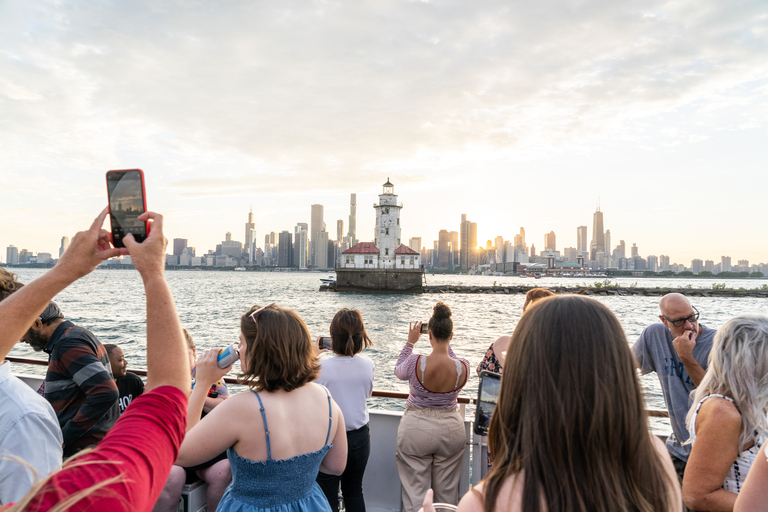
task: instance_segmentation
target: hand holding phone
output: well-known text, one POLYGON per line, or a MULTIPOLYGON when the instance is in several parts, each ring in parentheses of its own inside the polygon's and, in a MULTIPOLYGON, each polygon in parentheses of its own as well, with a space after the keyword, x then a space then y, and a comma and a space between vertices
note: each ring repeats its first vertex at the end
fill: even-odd
POLYGON ((111 224, 112 245, 116 248, 124 248, 123 238, 130 233, 138 243, 143 242, 149 233, 149 227, 147 221, 139 220, 139 216, 146 212, 146 204, 144 178, 143 171, 139 169, 129 169, 127 170, 109 170, 106 175, 108 192, 109 209, 111 224))
POLYGON ((480 375, 480 384, 478 390, 478 396, 476 406, 476 411, 474 425, 474 432, 478 435, 487 435, 490 420, 497 404, 500 388, 501 375, 493 372, 482 371, 480 375))
POLYGON ((426 322, 422 322, 420 330, 421 335, 422 334, 428 334, 429 330, 428 321, 426 322))
POLYGON ((320 337, 318 343, 319 349, 322 350, 331 350, 332 346, 332 338, 330 337, 320 337))

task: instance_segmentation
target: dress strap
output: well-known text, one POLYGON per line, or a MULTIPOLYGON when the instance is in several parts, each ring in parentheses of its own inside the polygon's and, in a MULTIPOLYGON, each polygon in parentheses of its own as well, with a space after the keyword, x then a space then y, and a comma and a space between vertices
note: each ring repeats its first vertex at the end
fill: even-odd
POLYGON ((329 392, 328 389, 323 386, 324 391, 325 390, 327 397, 329 408, 329 424, 325 445, 328 445, 328 442, 330 438, 330 434, 332 425, 332 417, 333 411, 331 401, 331 397, 329 392))
POLYGON ((422 374, 422 386, 425 386, 426 382, 426 377, 425 373, 426 367, 426 357, 420 354, 419 358, 421 374, 422 374))
POLYGON ((265 412, 262 401, 259 395, 256 391, 253 391, 257 398, 259 402, 261 415, 263 420, 264 428, 266 436, 267 454, 267 459, 271 459, 270 433, 268 428, 266 419, 265 412))
POLYGON ((454 389, 457 389, 459 386, 459 381, 461 376, 461 372, 462 364, 458 359, 454 359, 456 367, 457 373, 457 378, 454 389))

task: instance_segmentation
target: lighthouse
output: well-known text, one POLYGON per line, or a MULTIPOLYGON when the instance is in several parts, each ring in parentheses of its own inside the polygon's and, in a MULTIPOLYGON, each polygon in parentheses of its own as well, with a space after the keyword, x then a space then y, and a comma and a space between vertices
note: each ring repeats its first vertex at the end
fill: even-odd
POLYGON ((379 250, 379 265, 383 268, 390 268, 395 267, 395 250, 401 246, 400 213, 402 206, 397 204, 397 195, 394 194, 394 185, 388 180, 383 186, 383 192, 379 196, 379 203, 374 205, 376 212, 376 221, 374 237, 374 244, 379 250))

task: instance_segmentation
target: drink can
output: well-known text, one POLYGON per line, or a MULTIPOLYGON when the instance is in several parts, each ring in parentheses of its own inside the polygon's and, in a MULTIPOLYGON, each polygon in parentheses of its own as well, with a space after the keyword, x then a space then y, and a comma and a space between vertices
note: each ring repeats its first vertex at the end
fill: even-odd
POLYGON ((219 351, 217 361, 217 366, 220 368, 225 368, 231 365, 239 359, 239 351, 234 343, 223 349, 219 351))

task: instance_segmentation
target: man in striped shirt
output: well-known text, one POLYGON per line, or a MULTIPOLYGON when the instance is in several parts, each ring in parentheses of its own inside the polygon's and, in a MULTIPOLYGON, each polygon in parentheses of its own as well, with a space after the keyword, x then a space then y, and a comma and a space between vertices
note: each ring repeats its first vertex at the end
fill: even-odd
POLYGON ((83 449, 96 445, 107 433, 119 416, 118 393, 105 348, 91 332, 64 319, 62 312, 52 301, 21 339, 38 351, 42 350, 49 354, 49 364, 45 380, 45 397, 51 404, 58 418, 63 437, 63 453, 65 458, 83 449))

